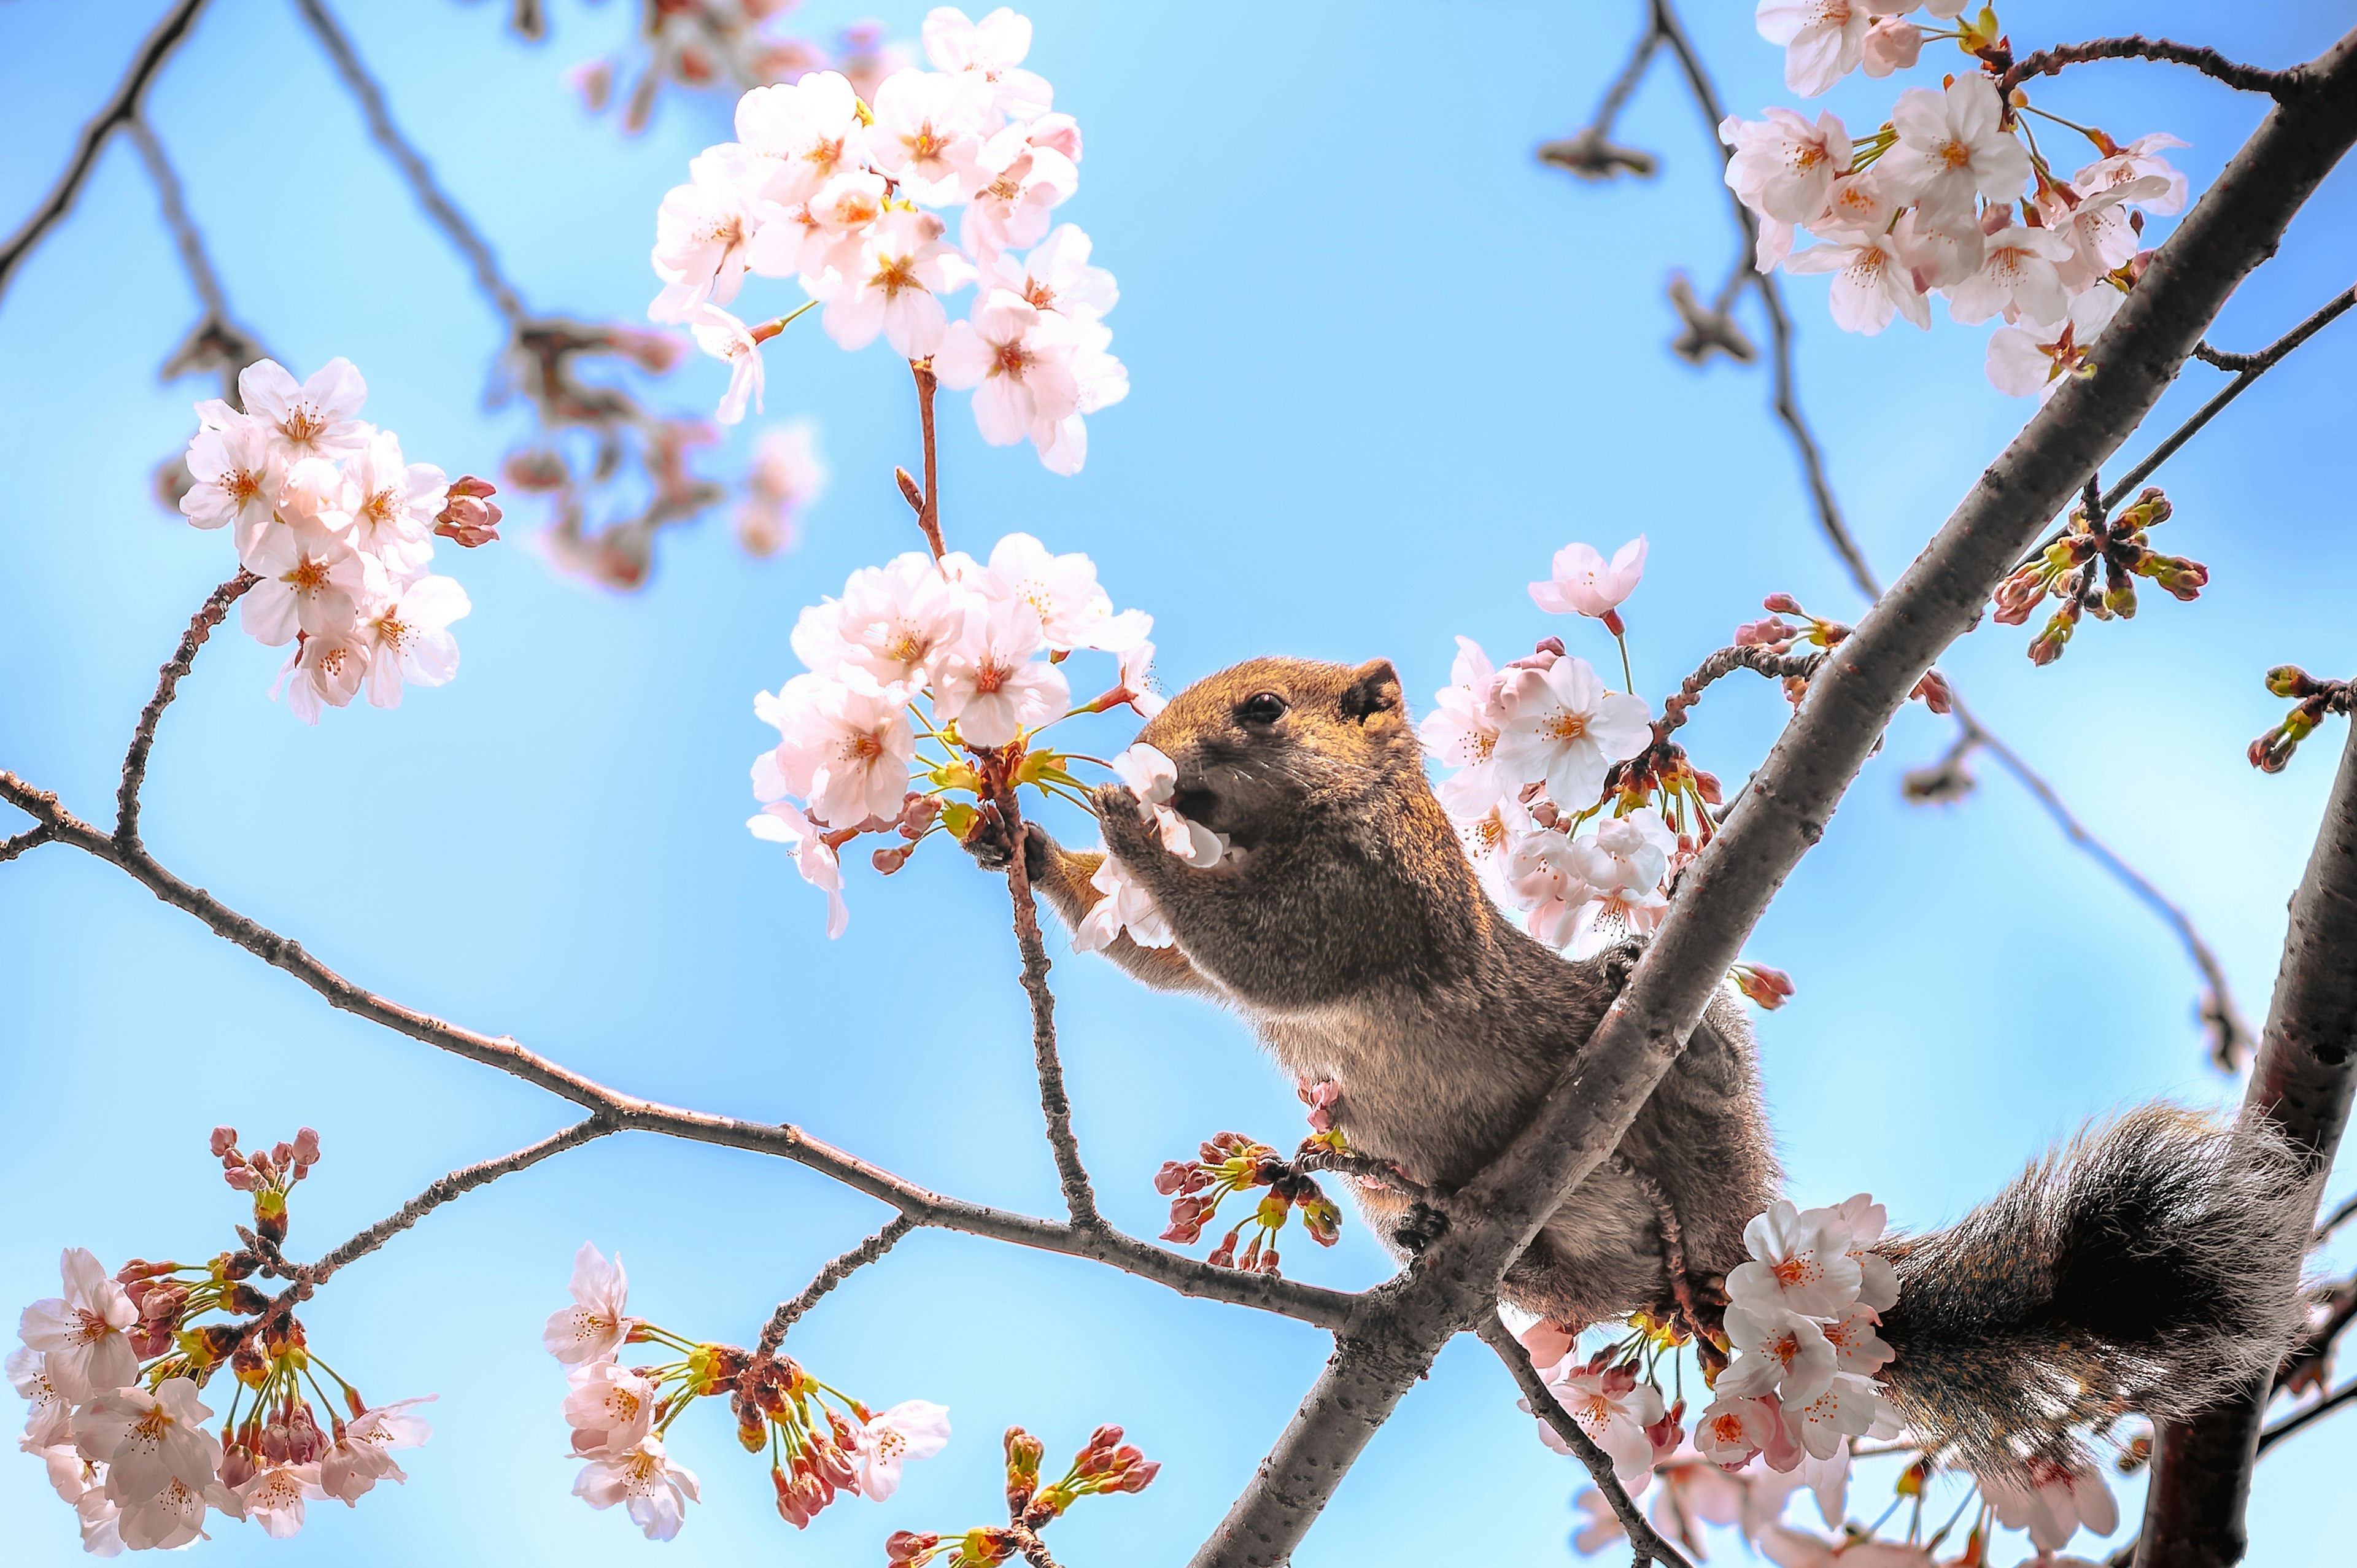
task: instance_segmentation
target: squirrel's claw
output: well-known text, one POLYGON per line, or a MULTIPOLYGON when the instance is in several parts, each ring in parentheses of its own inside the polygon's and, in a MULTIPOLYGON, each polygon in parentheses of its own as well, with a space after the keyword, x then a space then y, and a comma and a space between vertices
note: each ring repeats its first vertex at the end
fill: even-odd
POLYGON ((1393 1243, 1412 1256, 1419 1254, 1447 1232, 1449 1223, 1445 1214, 1432 1205, 1420 1200, 1411 1204, 1392 1233, 1393 1243))

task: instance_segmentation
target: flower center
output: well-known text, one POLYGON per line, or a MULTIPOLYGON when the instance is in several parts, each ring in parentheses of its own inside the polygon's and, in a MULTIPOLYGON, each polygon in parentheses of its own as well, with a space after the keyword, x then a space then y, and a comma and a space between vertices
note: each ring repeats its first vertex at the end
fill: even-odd
POLYGON ((104 1318, 85 1309, 77 1308, 78 1321, 75 1331, 76 1341, 84 1344, 95 1344, 112 1331, 111 1326, 104 1318))
POLYGON ((233 504, 241 508, 259 493, 262 488, 261 475, 244 470, 235 470, 225 476, 220 482, 222 489, 233 504))
POLYGON ((317 411, 298 404, 288 413, 281 427, 289 441, 298 445, 306 445, 317 439, 327 429, 327 422, 317 411))
POLYGON ((1972 156, 1970 147, 1962 142, 1949 140, 1935 149, 1935 155, 1946 169, 1953 170, 1960 168, 1969 164, 1972 156))
POLYGON ((913 274, 913 256, 878 257, 878 268, 870 280, 870 287, 882 290, 889 299, 905 291, 928 292, 913 274))
POLYGON ((1586 714, 1560 711, 1544 722, 1540 731, 1545 738, 1561 743, 1567 743, 1586 736, 1588 722, 1586 714))
POLYGON ((286 583, 298 594, 315 594, 328 585, 328 574, 326 564, 319 559, 305 556, 280 579, 286 583))
POLYGON ((1817 1272, 1813 1260, 1804 1255, 1797 1255, 1770 1264, 1770 1272, 1783 1288, 1790 1289, 1813 1280, 1817 1272))
POLYGON ((999 345, 996 352, 992 373, 1007 375, 1018 380, 1022 380, 1025 369, 1032 357, 1019 341, 999 345))

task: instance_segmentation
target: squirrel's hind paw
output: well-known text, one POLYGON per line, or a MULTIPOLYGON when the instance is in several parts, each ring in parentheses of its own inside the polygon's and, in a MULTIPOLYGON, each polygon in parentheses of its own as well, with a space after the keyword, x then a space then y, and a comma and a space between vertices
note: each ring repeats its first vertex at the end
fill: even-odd
POLYGON ((1393 1231, 1391 1239, 1394 1244, 1412 1256, 1420 1254, 1448 1230, 1448 1219, 1439 1209, 1421 1200, 1410 1205, 1393 1231))

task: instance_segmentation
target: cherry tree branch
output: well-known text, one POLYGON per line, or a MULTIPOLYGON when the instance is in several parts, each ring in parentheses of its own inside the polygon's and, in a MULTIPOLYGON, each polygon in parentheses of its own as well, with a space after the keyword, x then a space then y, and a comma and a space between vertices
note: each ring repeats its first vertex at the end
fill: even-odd
POLYGON ((938 381, 930 359, 909 362, 917 392, 920 417, 923 478, 922 491, 917 491, 905 470, 895 469, 904 495, 917 514, 917 521, 933 556, 938 562, 947 552, 940 521, 935 401, 938 381))
POLYGON ((1525 1348, 1493 1313, 1477 1321, 1473 1328, 1506 1365, 1529 1403, 1531 1411, 1562 1439, 1588 1472, 1629 1537, 1632 1551, 1631 1568, 1646 1568, 1653 1563, 1667 1568, 1693 1568, 1686 1559, 1661 1535, 1641 1511, 1619 1478, 1610 1459, 1562 1405, 1534 1366, 1525 1348))
MULTIPOLYGON (((1688 881, 1616 1001, 1528 1127, 1460 1193, 1453 1208, 1483 1218, 1441 1235, 1398 1280, 1364 1296, 1323 1372, 1249 1485, 1194 1560, 1197 1568, 1260 1568, 1286 1562, 1365 1444, 1450 1337, 1494 1309, 1498 1282, 1568 1193, 1611 1154, 1679 1052, 1742 943, 1793 866, 1816 842, 1893 714, 1941 651, 1973 625, 2018 553, 2147 415, 2237 283, 2272 252, 2286 226, 2357 135, 2357 31, 2293 74, 2299 78, 2161 249, 2091 356, 2092 374, 2066 382, 1986 469, 1930 543, 1813 677, 1809 693, 1727 822, 1687 873, 1688 881)), ((2341 980, 2357 1000, 2357 964, 2343 963, 2341 980)))
POLYGON ((154 78, 192 27, 206 0, 178 0, 145 38, 113 94, 84 125, 66 166, 41 203, 0 249, 0 294, 4 294, 17 267, 73 206, 112 131, 134 119, 154 78))
POLYGON ((2259 1435, 2255 1452, 2262 1454, 2277 1443, 2357 1399, 2357 1382, 2352 1382, 2313 1404, 2266 1428, 2259 1435))
MULTIPOLYGON (((2274 1122, 2306 1156, 2319 1186, 2346 1130, 2357 1081, 2357 726, 2352 727, 2311 857, 2291 903, 2289 927, 2266 1030, 2244 1099, 2245 1113, 2274 1122)), ((2272 1374, 2255 1380, 2241 1398, 2225 1402, 2188 1423, 2162 1424, 2157 1432, 2137 1568, 2222 1568, 2240 1560, 2248 1542, 2243 1516, 2274 1381, 2272 1374)), ((2343 110, 2357 119, 2357 102, 2343 110)))
POLYGON ((189 673, 197 653, 225 618, 231 606, 261 580, 253 573, 242 568, 233 576, 215 588, 190 622, 173 657, 160 669, 157 688, 143 710, 124 762, 118 789, 115 836, 124 846, 137 847, 140 797, 158 724, 165 710, 176 697, 178 682, 189 673))
POLYGON ((2276 70, 2244 65, 2230 60, 2214 48, 2130 35, 2043 49, 2019 59, 2000 78, 1999 93, 2007 94, 2023 81, 2057 73, 2069 66, 2103 59, 2136 59, 2187 65, 2237 90, 2266 94, 2280 101, 2300 88, 2297 70, 2276 70))
POLYGON ((877 1261, 920 1222, 904 1211, 858 1245, 832 1260, 801 1294, 780 1304, 766 1325, 759 1341, 759 1354, 774 1355, 791 1327, 812 1306, 859 1269, 877 1261))
POLYGON ((2315 1232, 2314 1240, 2319 1245, 2327 1240, 2345 1224, 2357 1216, 2357 1195, 2353 1195, 2337 1207, 2319 1224, 2315 1232))
MULTIPOLYGON (((1048 959, 1023 851, 1019 848, 1009 859, 1006 875, 1022 964, 1020 981, 1028 997, 1032 1015, 1036 1066, 1047 1136, 1057 1166, 1070 1219, 1076 1229, 1094 1229, 1103 1225, 1072 1131, 1071 1107, 1063 1079, 1054 1025, 1054 998, 1046 983, 1051 961, 1048 959)), ((1025 830, 1014 789, 1000 789, 996 800, 1011 843, 1020 847, 1025 842, 1025 830)))

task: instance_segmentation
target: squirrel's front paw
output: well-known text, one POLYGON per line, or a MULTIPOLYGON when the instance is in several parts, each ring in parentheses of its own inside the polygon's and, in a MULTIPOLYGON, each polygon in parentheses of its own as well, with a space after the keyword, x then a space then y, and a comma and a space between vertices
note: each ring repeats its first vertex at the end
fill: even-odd
POLYGON ((1448 1229, 1448 1218, 1438 1209, 1422 1200, 1409 1206, 1392 1233, 1393 1243, 1412 1256, 1418 1255, 1440 1238, 1448 1229))
MULTIPOLYGON (((995 802, 985 800, 978 802, 974 821, 960 843, 984 870, 1005 873, 1013 861, 1013 842, 1004 817, 995 802)), ((1026 823, 1027 836, 1039 831, 1034 825, 1026 823)))
POLYGON ((1615 995, 1624 988, 1648 947, 1651 938, 1645 934, 1631 934, 1595 954, 1591 961, 1598 967, 1615 995))

